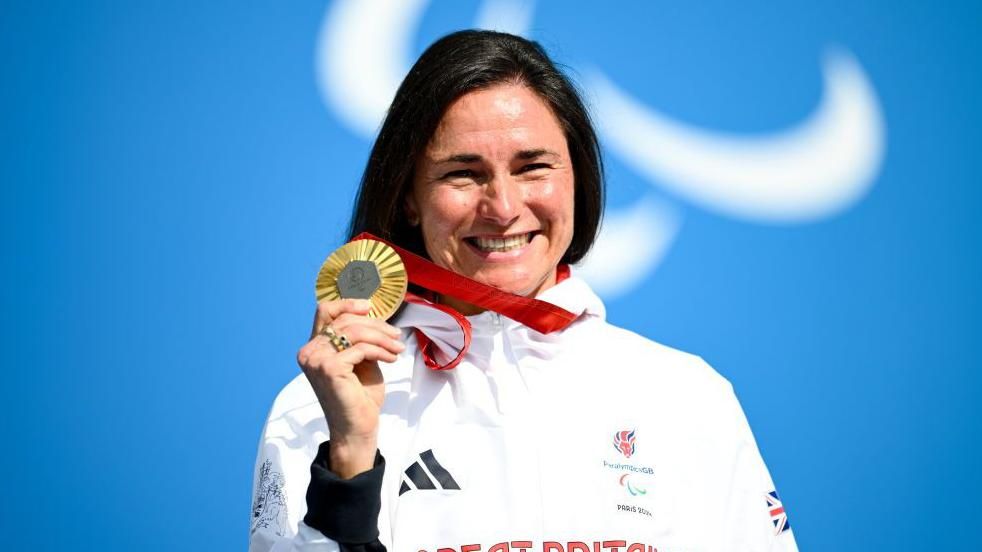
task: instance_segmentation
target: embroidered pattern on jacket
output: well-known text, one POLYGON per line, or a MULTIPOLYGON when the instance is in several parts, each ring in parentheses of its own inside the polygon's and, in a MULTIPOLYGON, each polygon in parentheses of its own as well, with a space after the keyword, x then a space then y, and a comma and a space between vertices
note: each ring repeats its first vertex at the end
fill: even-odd
POLYGON ((284 478, 282 474, 272 470, 271 460, 266 460, 262 465, 259 471, 259 479, 256 489, 252 512, 251 534, 260 529, 272 529, 279 537, 285 534, 284 527, 286 520, 286 498, 283 490, 284 484, 284 478))

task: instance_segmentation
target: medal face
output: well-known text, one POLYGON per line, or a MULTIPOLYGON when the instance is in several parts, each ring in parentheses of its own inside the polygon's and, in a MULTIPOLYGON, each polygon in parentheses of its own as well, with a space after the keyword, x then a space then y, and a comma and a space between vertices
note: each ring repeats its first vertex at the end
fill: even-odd
POLYGON ((404 265, 398 253, 386 244, 372 239, 363 239, 350 242, 333 252, 322 265, 316 281, 315 291, 317 300, 358 299, 367 299, 373 304, 368 316, 385 320, 394 314, 401 304, 407 290, 408 276, 404 265))
POLYGON ((359 260, 352 260, 341 271, 337 279, 337 285, 341 297, 348 298, 369 299, 381 287, 381 277, 375 264, 371 261, 359 260))

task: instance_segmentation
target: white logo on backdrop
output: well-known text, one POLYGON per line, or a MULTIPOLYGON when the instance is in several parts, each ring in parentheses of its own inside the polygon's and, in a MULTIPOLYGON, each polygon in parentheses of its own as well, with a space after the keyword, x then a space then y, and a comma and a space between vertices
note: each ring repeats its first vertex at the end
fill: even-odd
MULTIPOLYGON (((885 129, 876 95, 860 64, 846 51, 829 52, 823 64, 824 91, 817 109, 796 126, 766 136, 745 136, 698 128, 672 119, 647 106, 619 87, 597 67, 587 71, 586 86, 605 149, 670 196, 718 214, 756 223, 809 223, 845 210, 861 199, 872 185, 883 158, 885 129)), ((373 137, 403 76, 411 65, 416 28, 429 0, 337 0, 331 5, 322 24, 317 51, 317 77, 325 101, 344 124, 362 136, 373 137)), ((627 292, 645 280, 672 244, 682 222, 681 208, 654 196, 642 198, 628 208, 608 210, 597 246, 578 271, 607 299, 627 292), (633 259, 631 267, 623 265, 626 258, 633 259), (615 275, 607 268, 618 265, 615 275)), ((520 0, 484 0, 474 26, 524 34, 531 25, 534 2, 520 0)))

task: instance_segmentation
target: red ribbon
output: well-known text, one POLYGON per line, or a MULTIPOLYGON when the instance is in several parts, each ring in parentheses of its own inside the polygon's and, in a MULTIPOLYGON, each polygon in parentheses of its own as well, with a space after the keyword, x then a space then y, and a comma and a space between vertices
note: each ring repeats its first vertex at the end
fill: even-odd
MULTIPOLYGON (((351 240, 373 239, 387 244, 399 254, 406 268, 409 282, 439 294, 453 297, 482 308, 496 312, 521 323, 541 333, 550 333, 567 328, 578 316, 551 303, 506 292, 445 269, 422 257, 364 231, 351 240)), ((460 313, 445 305, 429 304, 453 316, 464 332, 464 346, 456 358, 446 365, 441 365, 433 360, 431 341, 417 330, 417 336, 427 364, 433 369, 451 369, 461 362, 471 340, 470 323, 460 313)), ((557 279, 561 281, 570 275, 568 266, 562 265, 558 268, 557 279)), ((423 299, 408 293, 406 301, 417 303, 427 303, 423 299)))

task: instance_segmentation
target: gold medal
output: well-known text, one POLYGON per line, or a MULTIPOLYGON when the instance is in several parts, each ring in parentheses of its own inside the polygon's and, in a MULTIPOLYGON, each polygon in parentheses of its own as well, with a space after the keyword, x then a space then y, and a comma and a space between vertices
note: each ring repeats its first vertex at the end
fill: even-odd
POLYGON ((371 239, 360 239, 348 243, 334 251, 322 265, 316 281, 315 290, 317 300, 358 299, 368 299, 372 306, 368 316, 385 320, 394 314, 401 304, 406 293, 408 284, 408 274, 400 256, 393 248, 382 242, 371 239))

